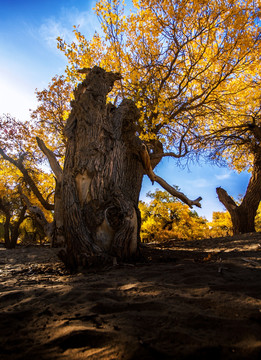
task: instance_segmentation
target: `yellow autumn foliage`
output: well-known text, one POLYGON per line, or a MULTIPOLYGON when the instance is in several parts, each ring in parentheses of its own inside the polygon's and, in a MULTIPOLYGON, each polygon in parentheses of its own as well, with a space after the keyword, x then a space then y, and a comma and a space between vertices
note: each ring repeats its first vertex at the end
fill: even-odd
MULTIPOLYGON (((36 143, 35 137, 38 133, 32 123, 19 121, 9 115, 4 115, 0 117, 0 145, 1 151, 15 161, 22 161, 31 178, 37 186, 39 191, 45 198, 49 197, 50 202, 53 201, 53 193, 55 182, 53 177, 43 169, 42 164, 43 157, 36 143)), ((19 186, 22 191, 29 199, 32 204, 40 207, 48 221, 53 221, 53 213, 45 210, 24 180, 23 175, 19 169, 12 163, 3 158, 1 152, 0 161, 0 199, 7 209, 10 217, 10 223, 11 229, 17 221, 24 205, 19 192, 19 186)), ((6 220, 6 214, 3 208, 0 208, 1 224, 4 224, 6 220)))
POLYGON ((179 150, 181 136, 186 137, 186 143, 196 151, 200 148, 200 142, 195 141, 195 133, 203 134, 212 126, 216 126, 220 121, 220 117, 215 115, 220 109, 220 103, 231 100, 231 98, 250 86, 258 60, 257 54, 260 47, 258 40, 260 31, 257 19, 259 8, 255 2, 248 0, 223 1, 215 0, 208 1, 198 0, 152 0, 132 1, 132 7, 128 11, 121 0, 99 0, 94 9, 100 20, 103 34, 96 34, 88 41, 78 28, 74 27, 75 41, 70 44, 58 37, 58 48, 63 51, 69 62, 66 70, 67 78, 75 84, 83 78, 76 69, 98 65, 109 71, 119 71, 123 79, 117 83, 109 96, 110 100, 118 101, 124 97, 132 99, 141 111, 138 131, 142 139, 146 141, 157 139, 163 143, 165 151, 179 150))
POLYGON ((141 217, 142 221, 141 228, 141 238, 142 242, 160 241, 171 239, 185 239, 187 240, 202 239, 209 236, 209 230, 206 219, 199 216, 195 211, 191 211, 188 206, 183 204, 165 191, 157 190, 153 193, 146 194, 152 199, 148 204, 144 202, 139 202, 139 208, 141 212, 141 217))
POLYGON ((233 235, 232 228, 232 223, 231 218, 228 212, 213 212, 212 219, 211 223, 210 221, 209 223, 210 231, 210 236, 213 237, 222 237, 229 236, 233 235))

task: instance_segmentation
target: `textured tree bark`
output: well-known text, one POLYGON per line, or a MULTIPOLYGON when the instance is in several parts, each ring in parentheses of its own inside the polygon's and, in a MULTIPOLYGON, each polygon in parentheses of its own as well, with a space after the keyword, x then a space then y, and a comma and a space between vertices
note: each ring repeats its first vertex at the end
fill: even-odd
MULTIPOLYGON (((130 100, 125 100, 117 107, 111 104, 106 104, 106 97, 112 88, 114 81, 120 79, 120 75, 106 71, 98 67, 80 71, 86 73, 86 79, 80 84, 74 92, 75 100, 71 103, 72 110, 65 127, 64 132, 67 138, 67 145, 63 173, 62 194, 66 248, 60 255, 67 267, 72 271, 81 266, 88 266, 94 263, 109 260, 116 257, 119 261, 128 260, 137 255, 141 220, 138 204, 143 175, 147 173, 153 182, 155 180, 172 190, 175 190, 160 178, 155 175, 152 169, 162 158, 151 160, 146 145, 136 136, 139 113, 134 103, 130 100)), ((185 195, 176 191, 175 196, 179 197, 190 205, 200 206, 199 198, 194 201, 189 200, 185 195)), ((154 153, 163 151, 161 144, 156 142, 152 144, 154 153)))
POLYGON ((68 138, 63 175, 64 222, 67 250, 62 256, 68 267, 74 268, 80 265, 86 266, 97 260, 104 261, 107 256, 117 257, 122 260, 136 255, 140 224, 140 216, 138 208, 138 200, 144 171, 137 148, 138 141, 135 134, 136 130, 135 125, 140 115, 132 101, 124 100, 121 105, 117 108, 110 104, 106 105, 106 96, 111 89, 115 80, 120 79, 119 74, 109 73, 95 66, 93 69, 88 71, 86 79, 78 87, 75 91, 75 100, 72 104, 72 110, 65 128, 65 134, 68 138))
POLYGON ((251 177, 247 188, 246 193, 240 205, 238 206, 225 190, 220 187, 216 189, 217 194, 219 199, 229 212, 230 214, 233 226, 233 235, 254 232, 255 232, 255 218, 259 204, 261 200, 261 151, 255 153, 253 169, 251 177))

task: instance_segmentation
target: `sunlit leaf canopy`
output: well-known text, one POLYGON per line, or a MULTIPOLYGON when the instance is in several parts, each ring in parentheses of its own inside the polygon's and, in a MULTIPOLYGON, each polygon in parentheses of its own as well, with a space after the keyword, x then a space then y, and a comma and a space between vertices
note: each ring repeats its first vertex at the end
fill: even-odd
POLYGON ((258 19, 259 13, 258 3, 251 1, 203 1, 167 0, 163 1, 147 0, 139 1, 133 0, 133 8, 127 12, 123 1, 115 0, 102 0, 97 2, 95 9, 101 23, 103 35, 95 34, 89 42, 78 28, 74 28, 75 41, 70 44, 58 37, 58 46, 68 58, 69 64, 66 71, 68 79, 76 83, 81 80, 81 75, 77 73, 78 69, 98 65, 109 71, 119 71, 123 79, 116 84, 109 99, 119 102, 122 97, 131 98, 142 112, 137 129, 141 137, 147 141, 158 138, 164 145, 164 151, 168 153, 185 154, 187 146, 193 146, 194 153, 202 148, 197 136, 217 128, 223 122, 232 122, 237 115, 238 108, 233 107, 235 116, 231 117, 228 106, 221 114, 219 108, 233 98, 242 96, 250 84, 254 84, 256 77, 255 72, 258 62, 260 46, 259 40, 260 30, 258 19))
POLYGON ((150 192, 146 195, 152 200, 147 204, 141 201, 139 204, 139 208, 141 212, 142 223, 141 228, 141 238, 143 242, 156 240, 179 239, 200 239, 209 237, 209 228, 206 219, 199 217, 196 211, 191 211, 189 207, 165 191, 157 190, 152 193, 150 192))
POLYGON ((261 123, 261 88, 260 47, 253 56, 253 60, 251 66, 240 75, 232 80, 223 90, 222 94, 217 102, 215 112, 212 112, 211 121, 205 122, 202 120, 200 126, 201 141, 202 145, 210 149, 212 157, 218 160, 226 160, 230 167, 235 169, 239 172, 246 169, 251 171, 254 157, 261 150, 260 145, 260 140, 258 134, 261 123))

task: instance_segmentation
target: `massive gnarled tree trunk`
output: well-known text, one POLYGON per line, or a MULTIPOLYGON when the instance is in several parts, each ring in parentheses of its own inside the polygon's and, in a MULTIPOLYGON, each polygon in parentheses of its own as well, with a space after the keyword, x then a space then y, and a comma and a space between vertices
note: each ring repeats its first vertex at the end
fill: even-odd
POLYGON ((98 67, 88 72, 86 79, 80 84, 75 92, 75 101, 72 105, 72 110, 65 129, 65 133, 68 139, 63 176, 64 225, 67 244, 67 261, 72 266, 91 262, 96 258, 102 257, 106 254, 124 259, 136 254, 140 222, 140 217, 137 205, 144 170, 138 154, 135 124, 140 114, 132 102, 126 100, 117 108, 110 104, 106 105, 106 96, 112 88, 114 81, 120 78, 118 74, 108 73, 98 67))
POLYGON ((253 168, 252 175, 249 182, 246 193, 240 205, 238 206, 233 199, 229 196, 225 190, 220 187, 216 189, 217 193, 219 199, 228 211, 231 217, 233 228, 233 235, 254 232, 255 232, 255 218, 259 204, 261 200, 261 151, 257 151, 254 156, 254 163, 253 168))
POLYGON ((150 155, 146 146, 137 135, 139 112, 132 100, 125 100, 117 107, 111 104, 106 104, 106 98, 116 80, 120 79, 120 75, 106 71, 98 67, 92 69, 84 69, 80 72, 86 73, 86 78, 74 91, 75 99, 72 103, 72 110, 65 127, 64 131, 67 141, 64 169, 59 165, 53 152, 47 148, 43 141, 37 137, 38 145, 48 159, 55 176, 56 182, 54 205, 50 204, 42 195, 23 164, 24 154, 17 160, 12 159, 0 147, 0 155, 19 169, 25 180, 46 210, 54 210, 54 221, 49 224, 40 208, 32 205, 26 195, 20 193, 30 212, 42 227, 52 243, 57 246, 65 245, 65 249, 60 252, 60 256, 68 268, 72 271, 76 270, 78 266, 89 266, 98 262, 103 264, 107 260, 112 261, 113 257, 119 260, 129 260, 137 256, 141 221, 138 207, 139 195, 143 177, 146 173, 152 182, 156 181, 165 189, 191 207, 195 205, 199 207, 201 198, 191 200, 171 186, 164 180, 153 172, 154 167, 158 164, 163 156, 163 146, 159 141, 155 140, 150 143, 150 155))
POLYGON ((62 254, 62 258, 69 268, 73 269, 80 265, 87 266, 98 260, 115 257, 121 260, 129 259, 137 254, 140 228, 140 214, 138 208, 138 202, 143 176, 146 172, 151 179, 159 183, 191 206, 195 205, 199 206, 200 197, 194 201, 187 199, 185 195, 178 192, 167 184, 164 180, 154 174, 146 147, 136 134, 136 125, 139 117, 139 113, 134 103, 129 100, 123 100, 119 107, 106 103, 106 96, 112 88, 114 81, 120 79, 120 75, 105 71, 97 66, 92 69, 85 69, 86 78, 74 92, 75 99, 72 103, 72 110, 65 128, 65 134, 68 138, 63 175, 62 195, 64 219, 64 230, 66 241, 66 251, 62 254))

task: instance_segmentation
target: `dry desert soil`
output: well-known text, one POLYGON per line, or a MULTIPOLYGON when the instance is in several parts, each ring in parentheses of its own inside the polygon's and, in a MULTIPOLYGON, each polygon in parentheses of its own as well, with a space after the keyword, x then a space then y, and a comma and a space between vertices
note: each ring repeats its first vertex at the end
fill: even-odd
POLYGON ((152 243, 141 246, 144 260, 135 264, 124 264, 109 266, 104 269, 94 269, 72 275, 68 274, 55 254, 56 250, 45 247, 18 247, 13 250, 6 250, 1 244, 0 249, 0 360, 35 360, 116 359, 143 359, 261 359, 261 233, 238 236, 196 241, 169 241, 163 244, 152 243))

